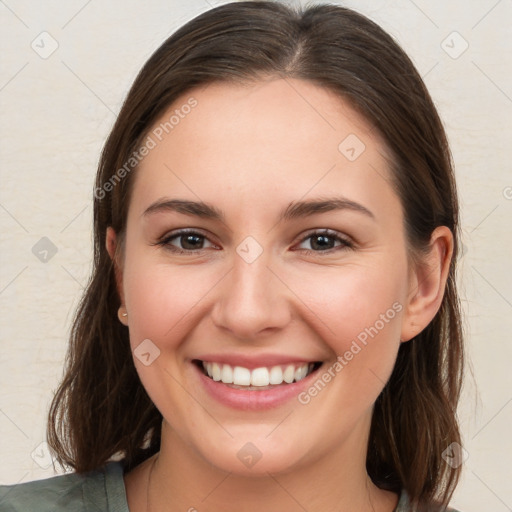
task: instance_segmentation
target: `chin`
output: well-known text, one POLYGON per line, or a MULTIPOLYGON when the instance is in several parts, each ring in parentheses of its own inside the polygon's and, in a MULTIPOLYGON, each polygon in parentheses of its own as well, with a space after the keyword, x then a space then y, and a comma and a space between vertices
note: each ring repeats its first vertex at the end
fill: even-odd
POLYGON ((199 450, 203 458, 207 460, 211 465, 223 471, 241 476, 266 477, 271 474, 285 473, 294 469, 300 464, 300 460, 304 457, 304 440, 297 439, 295 443, 291 439, 289 445, 279 444, 269 439, 261 436, 261 432, 253 437, 254 441, 248 436, 243 440, 235 438, 226 443, 216 443, 209 446, 201 446, 199 450), (302 447, 299 453, 296 447, 302 447))

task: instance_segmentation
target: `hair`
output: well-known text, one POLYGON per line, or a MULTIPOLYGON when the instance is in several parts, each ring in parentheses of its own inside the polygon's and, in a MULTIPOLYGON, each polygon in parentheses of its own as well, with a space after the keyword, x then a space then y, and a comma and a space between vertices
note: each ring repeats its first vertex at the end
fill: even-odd
POLYGON ((121 239, 126 229, 127 214, 136 167, 111 188, 105 186, 140 146, 152 125, 178 98, 195 87, 215 82, 249 84, 267 77, 301 79, 330 90, 357 110, 379 133, 391 155, 392 184, 402 204, 408 252, 419 256, 428 247, 433 229, 446 225, 454 235, 454 251, 442 304, 432 322, 408 343, 401 343, 393 373, 375 403, 367 453, 367 472, 378 487, 396 492, 406 491, 412 503, 448 503, 459 478, 461 470, 444 463, 441 453, 453 442, 461 443, 456 413, 462 382, 464 357, 460 307, 456 289, 456 260, 459 234, 458 205, 451 157, 445 132, 429 93, 411 61, 391 36, 368 18, 349 9, 330 5, 319 5, 297 10, 272 1, 229 3, 195 17, 166 40, 147 61, 133 83, 102 151, 95 185, 94 212, 94 261, 92 273, 72 325, 64 378, 53 399, 48 419, 48 442, 58 462, 80 473, 95 469, 115 458, 121 458, 129 470, 159 450, 162 416, 148 396, 139 379, 132 358, 127 328, 116 319, 120 301, 116 285, 116 268, 105 247, 106 229, 111 225, 121 239))

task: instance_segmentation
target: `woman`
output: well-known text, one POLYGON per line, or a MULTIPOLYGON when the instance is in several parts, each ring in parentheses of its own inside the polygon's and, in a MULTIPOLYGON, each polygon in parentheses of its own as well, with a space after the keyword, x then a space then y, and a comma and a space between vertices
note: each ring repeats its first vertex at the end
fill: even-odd
POLYGON ((460 464, 453 461, 461 440, 455 413, 462 379, 463 349, 455 275, 458 240, 458 205, 447 140, 432 101, 412 63, 392 39, 370 20, 346 8, 319 5, 299 12, 274 2, 240 2, 209 10, 182 27, 154 53, 135 80, 102 153, 95 189, 95 253, 93 274, 74 322, 65 377, 54 399, 49 417, 49 442, 58 461, 75 473, 43 481, 1 488, 1 510, 231 511, 282 510, 376 511, 445 510, 459 477, 460 464))

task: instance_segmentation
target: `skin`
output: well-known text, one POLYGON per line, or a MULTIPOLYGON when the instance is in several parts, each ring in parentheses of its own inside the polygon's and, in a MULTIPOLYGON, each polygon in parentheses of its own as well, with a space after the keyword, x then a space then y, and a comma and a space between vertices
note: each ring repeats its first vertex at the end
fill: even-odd
MULTIPOLYGON (((147 338, 159 348, 161 354, 147 367, 134 358, 142 383, 164 418, 161 452, 125 476, 130 511, 147 511, 148 477, 150 510, 234 511, 242 509, 247 512, 266 510, 346 511, 350 510, 392 512, 399 497, 375 487, 366 474, 365 461, 373 405, 392 371, 399 346, 426 328, 439 308, 443 296, 453 244, 451 232, 445 226, 434 230, 429 253, 413 267, 404 233, 401 203, 391 186, 385 145, 369 124, 345 102, 327 90, 301 80, 266 79, 250 85, 213 84, 190 91, 177 100, 156 126, 193 96, 199 103, 142 161, 136 173, 121 256, 116 259, 119 294, 129 316, 120 318, 129 328, 132 350, 147 338), (396 303, 402 307, 320 393, 304 405, 293 399, 276 408, 262 411, 237 411, 213 400, 200 385, 190 361, 205 353, 289 354, 324 363, 320 375, 349 349, 354 339, 396 303), (279 221, 279 213, 295 201, 328 198, 342 196, 369 209, 373 216, 347 209, 323 212, 296 219, 279 221), (223 221, 165 211, 144 215, 147 208, 162 197, 206 202, 225 212, 223 221), (183 248, 177 236, 166 247, 155 243, 179 228, 193 228, 206 237, 196 242, 196 252, 174 254, 168 246, 183 248), (321 251, 308 234, 326 227, 353 244, 352 249, 330 237, 331 251, 321 251), (356 134, 366 147, 358 158, 350 162, 337 147, 350 134, 356 134), (254 238, 264 251, 254 262, 248 264, 235 250, 248 235, 254 238), (248 442, 252 442, 263 456, 251 469, 242 464, 236 454, 248 442)), ((105 242, 113 259, 119 238, 110 227, 105 242)))

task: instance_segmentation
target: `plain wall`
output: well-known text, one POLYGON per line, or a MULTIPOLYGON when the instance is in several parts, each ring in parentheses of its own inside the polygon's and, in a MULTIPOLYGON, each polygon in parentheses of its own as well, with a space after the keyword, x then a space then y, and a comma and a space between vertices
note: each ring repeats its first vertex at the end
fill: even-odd
MULTIPOLYGON (((196 15, 222 2, 195 0, 142 2, 137 0, 100 2, 83 0, 34 2, 12 0, 0 3, 1 41, 0 100, 1 106, 0 281, 0 483, 15 483, 54 475, 44 444, 47 408, 62 371, 70 323, 90 271, 93 181, 100 150, 129 87, 143 63, 171 32, 196 15)), ((445 124, 452 147, 461 202, 464 251, 460 267, 459 282, 466 318, 467 347, 475 378, 469 376, 459 412, 468 456, 463 477, 452 504, 465 512, 512 510, 510 479, 512 404, 511 342, 512 294, 512 177, 510 159, 512 140, 512 3, 508 0, 451 1, 441 0, 368 0, 341 3, 368 15, 391 33, 411 56, 429 88, 445 124)))

